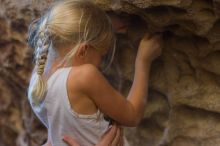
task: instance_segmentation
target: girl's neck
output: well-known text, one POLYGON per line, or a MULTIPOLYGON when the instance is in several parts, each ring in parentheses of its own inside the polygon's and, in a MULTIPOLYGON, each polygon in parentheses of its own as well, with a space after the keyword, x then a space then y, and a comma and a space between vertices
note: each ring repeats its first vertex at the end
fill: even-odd
POLYGON ((55 71, 59 68, 65 67, 63 63, 62 63, 65 56, 68 52, 67 49, 59 49, 59 52, 58 50, 50 49, 49 54, 48 52, 48 57, 47 62, 45 68, 45 75, 47 76, 49 75, 55 71))

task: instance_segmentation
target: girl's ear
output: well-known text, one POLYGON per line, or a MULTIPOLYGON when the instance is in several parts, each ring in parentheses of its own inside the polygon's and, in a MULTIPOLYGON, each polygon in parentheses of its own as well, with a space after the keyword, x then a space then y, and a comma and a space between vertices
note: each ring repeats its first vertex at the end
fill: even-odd
POLYGON ((83 43, 81 44, 80 45, 78 49, 76 55, 78 56, 76 57, 83 58, 81 59, 85 58, 88 52, 88 48, 89 48, 88 44, 83 43))

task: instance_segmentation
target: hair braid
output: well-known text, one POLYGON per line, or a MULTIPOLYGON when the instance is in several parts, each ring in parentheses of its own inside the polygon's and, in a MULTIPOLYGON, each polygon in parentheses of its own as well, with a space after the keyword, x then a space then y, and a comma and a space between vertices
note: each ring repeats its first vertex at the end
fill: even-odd
POLYGON ((48 54, 50 45, 51 45, 51 41, 50 36, 47 29, 44 29, 46 30, 40 32, 39 35, 37 43, 37 48, 35 54, 36 66, 37 64, 36 70, 34 82, 30 87, 31 87, 30 94, 30 96, 34 105, 38 105, 43 101, 47 86, 45 82, 42 77, 47 59, 48 54))
POLYGON ((40 32, 39 37, 37 44, 38 48, 37 49, 36 61, 37 67, 37 74, 41 76, 44 72, 45 62, 46 64, 47 57, 49 50, 50 44, 51 46, 50 42, 49 35, 47 32, 40 32))

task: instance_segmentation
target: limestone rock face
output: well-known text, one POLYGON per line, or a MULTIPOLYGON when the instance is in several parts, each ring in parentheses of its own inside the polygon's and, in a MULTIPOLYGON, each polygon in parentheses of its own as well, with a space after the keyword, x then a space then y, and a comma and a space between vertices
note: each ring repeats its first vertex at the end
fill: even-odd
MULTIPOLYGON (((126 134, 132 146, 219 146, 220 140, 220 49, 220 0, 108 0, 94 0, 99 6, 110 14, 118 17, 126 26, 126 30, 123 30, 117 34, 118 42, 114 61, 111 68, 106 74, 111 83, 125 95, 127 95, 133 81, 134 67, 134 63, 139 42, 145 32, 158 33, 162 33, 164 41, 163 54, 153 63, 151 71, 148 102, 145 111, 144 117, 139 126, 135 128, 125 128, 126 134)), ((33 50, 29 49, 26 42, 28 27, 31 21, 39 17, 50 4, 50 0, 46 1, 12 0, 0 0, 0 76, 0 85, 0 146, 38 146, 44 142, 47 136, 46 131, 31 111, 26 95, 29 80, 33 66, 33 50)))

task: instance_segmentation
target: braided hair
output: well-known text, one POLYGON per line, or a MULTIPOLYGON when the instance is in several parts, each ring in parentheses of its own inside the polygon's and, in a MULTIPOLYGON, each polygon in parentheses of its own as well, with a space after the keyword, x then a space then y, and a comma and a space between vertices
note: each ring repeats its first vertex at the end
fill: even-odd
POLYGON ((36 44, 31 44, 34 46, 35 50, 35 56, 36 72, 34 75, 34 77, 32 79, 31 84, 28 95, 31 99, 33 105, 38 105, 43 101, 47 86, 42 76, 44 72, 45 65, 46 63, 49 50, 50 47, 52 43, 51 44, 51 40, 49 32, 47 26, 46 28, 46 23, 47 19, 44 18, 42 25, 38 27, 38 32, 35 31, 36 34, 34 35, 32 34, 36 42, 36 44))

